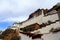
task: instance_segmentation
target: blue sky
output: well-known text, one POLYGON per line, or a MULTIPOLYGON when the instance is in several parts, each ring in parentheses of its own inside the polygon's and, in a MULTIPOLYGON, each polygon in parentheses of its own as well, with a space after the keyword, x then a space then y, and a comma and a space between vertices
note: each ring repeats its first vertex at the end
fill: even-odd
POLYGON ((53 7, 53 6, 59 2, 60 2, 60 0, 0 0, 0 30, 4 30, 5 29, 9 26, 11 25, 15 22, 20 22, 26 20, 30 14, 39 8, 44 8, 44 9, 48 8, 49 9, 53 7))

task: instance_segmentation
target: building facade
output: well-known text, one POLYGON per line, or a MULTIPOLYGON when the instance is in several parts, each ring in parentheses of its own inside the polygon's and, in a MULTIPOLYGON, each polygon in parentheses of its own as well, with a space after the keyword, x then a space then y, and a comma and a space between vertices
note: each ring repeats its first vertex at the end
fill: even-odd
POLYGON ((22 22, 16 23, 13 24, 13 26, 11 28, 13 27, 13 28, 16 28, 17 27, 17 29, 20 29, 21 31, 26 32, 26 31, 30 33, 34 33, 34 34, 43 34, 43 36, 41 36, 41 38, 33 39, 31 37, 29 38, 30 37, 23 34, 20 34, 20 35, 24 35, 24 36, 21 36, 22 38, 21 40, 27 39, 26 40, 40 40, 41 39, 41 40, 60 40, 60 35, 59 34, 60 32, 59 32, 60 30, 58 28, 60 28, 60 5, 58 4, 57 5, 53 6, 54 7, 48 10, 48 9, 39 9, 30 15, 29 15, 29 18, 26 20, 22 22), (26 38, 23 37, 26 36, 26 38), (52 29, 53 31, 51 31, 52 29), (53 33, 53 32, 55 32, 53 33), (37 26, 36 26, 37 25, 37 26), (57 28, 57 29, 56 29, 57 28), (33 29, 33 30, 32 29, 33 29), (32 31, 31 30, 32 30, 32 31))

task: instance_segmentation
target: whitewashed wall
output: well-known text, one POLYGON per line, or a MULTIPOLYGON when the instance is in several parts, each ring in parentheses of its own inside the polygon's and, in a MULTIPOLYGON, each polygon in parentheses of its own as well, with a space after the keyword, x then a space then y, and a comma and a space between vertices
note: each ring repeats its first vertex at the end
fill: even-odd
POLYGON ((58 33, 53 33, 45 34, 41 37, 45 40, 60 40, 60 32, 56 32, 58 33))
POLYGON ((31 39, 33 38, 26 35, 20 33, 19 36, 20 34, 21 38, 20 40, 43 40, 40 38, 31 39))
POLYGON ((60 27, 60 23, 59 22, 55 22, 57 23, 52 24, 41 29, 40 28, 40 33, 49 33, 52 28, 56 28, 60 27))
MULTIPOLYGON (((25 27, 32 24, 36 23, 41 24, 47 22, 48 20, 53 21, 58 20, 59 19, 57 14, 50 15, 48 16, 44 16, 42 15, 43 13, 42 14, 36 17, 30 19, 26 21, 21 24, 15 24, 12 26, 17 26, 19 28, 25 27)), ((51 13, 49 14, 56 13, 57 13, 56 10, 54 10, 50 12, 47 14, 51 13)))
POLYGON ((59 20, 58 15, 59 14, 52 14, 54 15, 50 15, 42 18, 44 19, 43 20, 42 19, 43 23, 45 22, 49 22, 47 21, 49 20, 53 22, 56 20, 59 20))
POLYGON ((56 22, 56 23, 49 25, 40 29, 32 31, 31 33, 35 33, 40 34, 49 33, 52 28, 56 28, 60 27, 60 23, 58 22, 56 22))
POLYGON ((21 24, 23 25, 20 27, 26 27, 27 26, 35 23, 42 24, 42 20, 40 19, 42 19, 42 15, 40 15, 40 16, 32 18, 27 21, 21 24))
POLYGON ((20 33, 19 35, 21 36, 21 40, 32 40, 32 38, 26 35, 20 33))
POLYGON ((36 39, 31 39, 34 40, 43 40, 40 38, 34 38, 36 39))
MULTIPOLYGON (((57 20, 59 20, 58 15, 59 14, 54 14, 52 15, 45 16, 41 15, 40 15, 36 17, 32 18, 27 21, 23 23, 22 23, 21 27, 25 27, 32 24, 36 23, 41 24, 47 22, 48 22, 48 20, 52 21, 53 22, 57 20)), ((53 10, 52 12, 48 12, 51 13, 52 14, 52 13, 56 13, 56 11, 54 12, 53 10)))
POLYGON ((43 38, 37 38, 33 39, 30 37, 23 34, 20 34, 21 38, 20 40, 60 40, 60 32, 56 32, 58 33, 51 33, 45 34, 41 37, 43 38))

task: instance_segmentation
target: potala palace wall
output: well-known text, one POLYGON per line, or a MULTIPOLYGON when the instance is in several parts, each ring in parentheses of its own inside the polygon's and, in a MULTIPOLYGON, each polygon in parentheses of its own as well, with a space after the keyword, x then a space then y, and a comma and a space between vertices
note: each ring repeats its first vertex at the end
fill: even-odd
MULTIPOLYGON (((59 28, 60 28, 60 20, 59 20, 58 12, 56 10, 53 10, 49 12, 44 15, 44 13, 43 10, 41 10, 42 11, 42 14, 38 16, 35 16, 32 18, 29 19, 29 20, 27 20, 21 23, 16 23, 13 26, 15 26, 20 29, 20 28, 23 28, 29 25, 35 24, 34 23, 38 23, 40 26, 42 23, 45 23, 48 24, 48 21, 51 21, 52 23, 46 26, 30 32, 30 33, 34 33, 34 34, 43 34, 43 36, 41 36, 41 38, 35 38, 35 39, 32 39, 32 37, 30 37, 27 35, 21 33, 19 35, 22 36, 20 37, 21 39, 20 40, 60 40, 60 29, 59 28), (51 30, 53 30, 51 31, 51 30), (58 30, 57 29, 58 29, 58 30), (56 31, 57 30, 57 31, 56 31), (57 32, 58 31, 58 32, 57 32)), ((14 28, 14 27, 13 27, 14 28)))
MULTIPOLYGON (((33 39, 30 37, 25 35, 24 37, 24 34, 20 34, 21 38, 21 40, 59 40, 60 38, 60 32, 54 33, 50 32, 50 31, 53 27, 55 29, 56 28, 60 28, 60 21, 57 21, 57 22, 54 21, 59 20, 59 18, 56 10, 52 10, 54 11, 48 12, 52 14, 51 15, 45 16, 42 15, 42 14, 36 17, 30 19, 26 21, 21 24, 17 25, 20 27, 18 28, 22 28, 35 23, 41 24, 44 23, 48 23, 48 21, 54 22, 53 24, 47 25, 47 26, 37 30, 32 31, 31 33, 39 34, 43 34, 42 38, 44 39, 39 38, 33 39), (53 15, 53 13, 54 13, 54 14, 53 15)), ((17 26, 16 24, 15 26, 17 26)))
POLYGON ((60 40, 60 32, 56 32, 58 33, 53 33, 45 34, 41 37, 45 40, 60 40))
POLYGON ((58 15, 56 10, 54 10, 48 13, 51 13, 52 15, 45 16, 42 14, 36 17, 34 17, 26 21, 21 24, 15 24, 12 26, 16 26, 20 28, 25 27, 32 24, 36 23, 41 24, 46 22, 51 21, 59 20, 58 15), (53 13, 54 13, 55 14, 53 14, 53 13))

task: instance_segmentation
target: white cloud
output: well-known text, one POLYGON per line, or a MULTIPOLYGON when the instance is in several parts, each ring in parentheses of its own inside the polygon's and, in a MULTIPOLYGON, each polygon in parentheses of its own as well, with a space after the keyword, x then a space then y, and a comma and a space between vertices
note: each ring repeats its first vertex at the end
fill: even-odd
POLYGON ((7 18, 3 20, 0 21, 2 22, 19 22, 23 21, 27 19, 27 17, 9 17, 11 18, 7 18))

